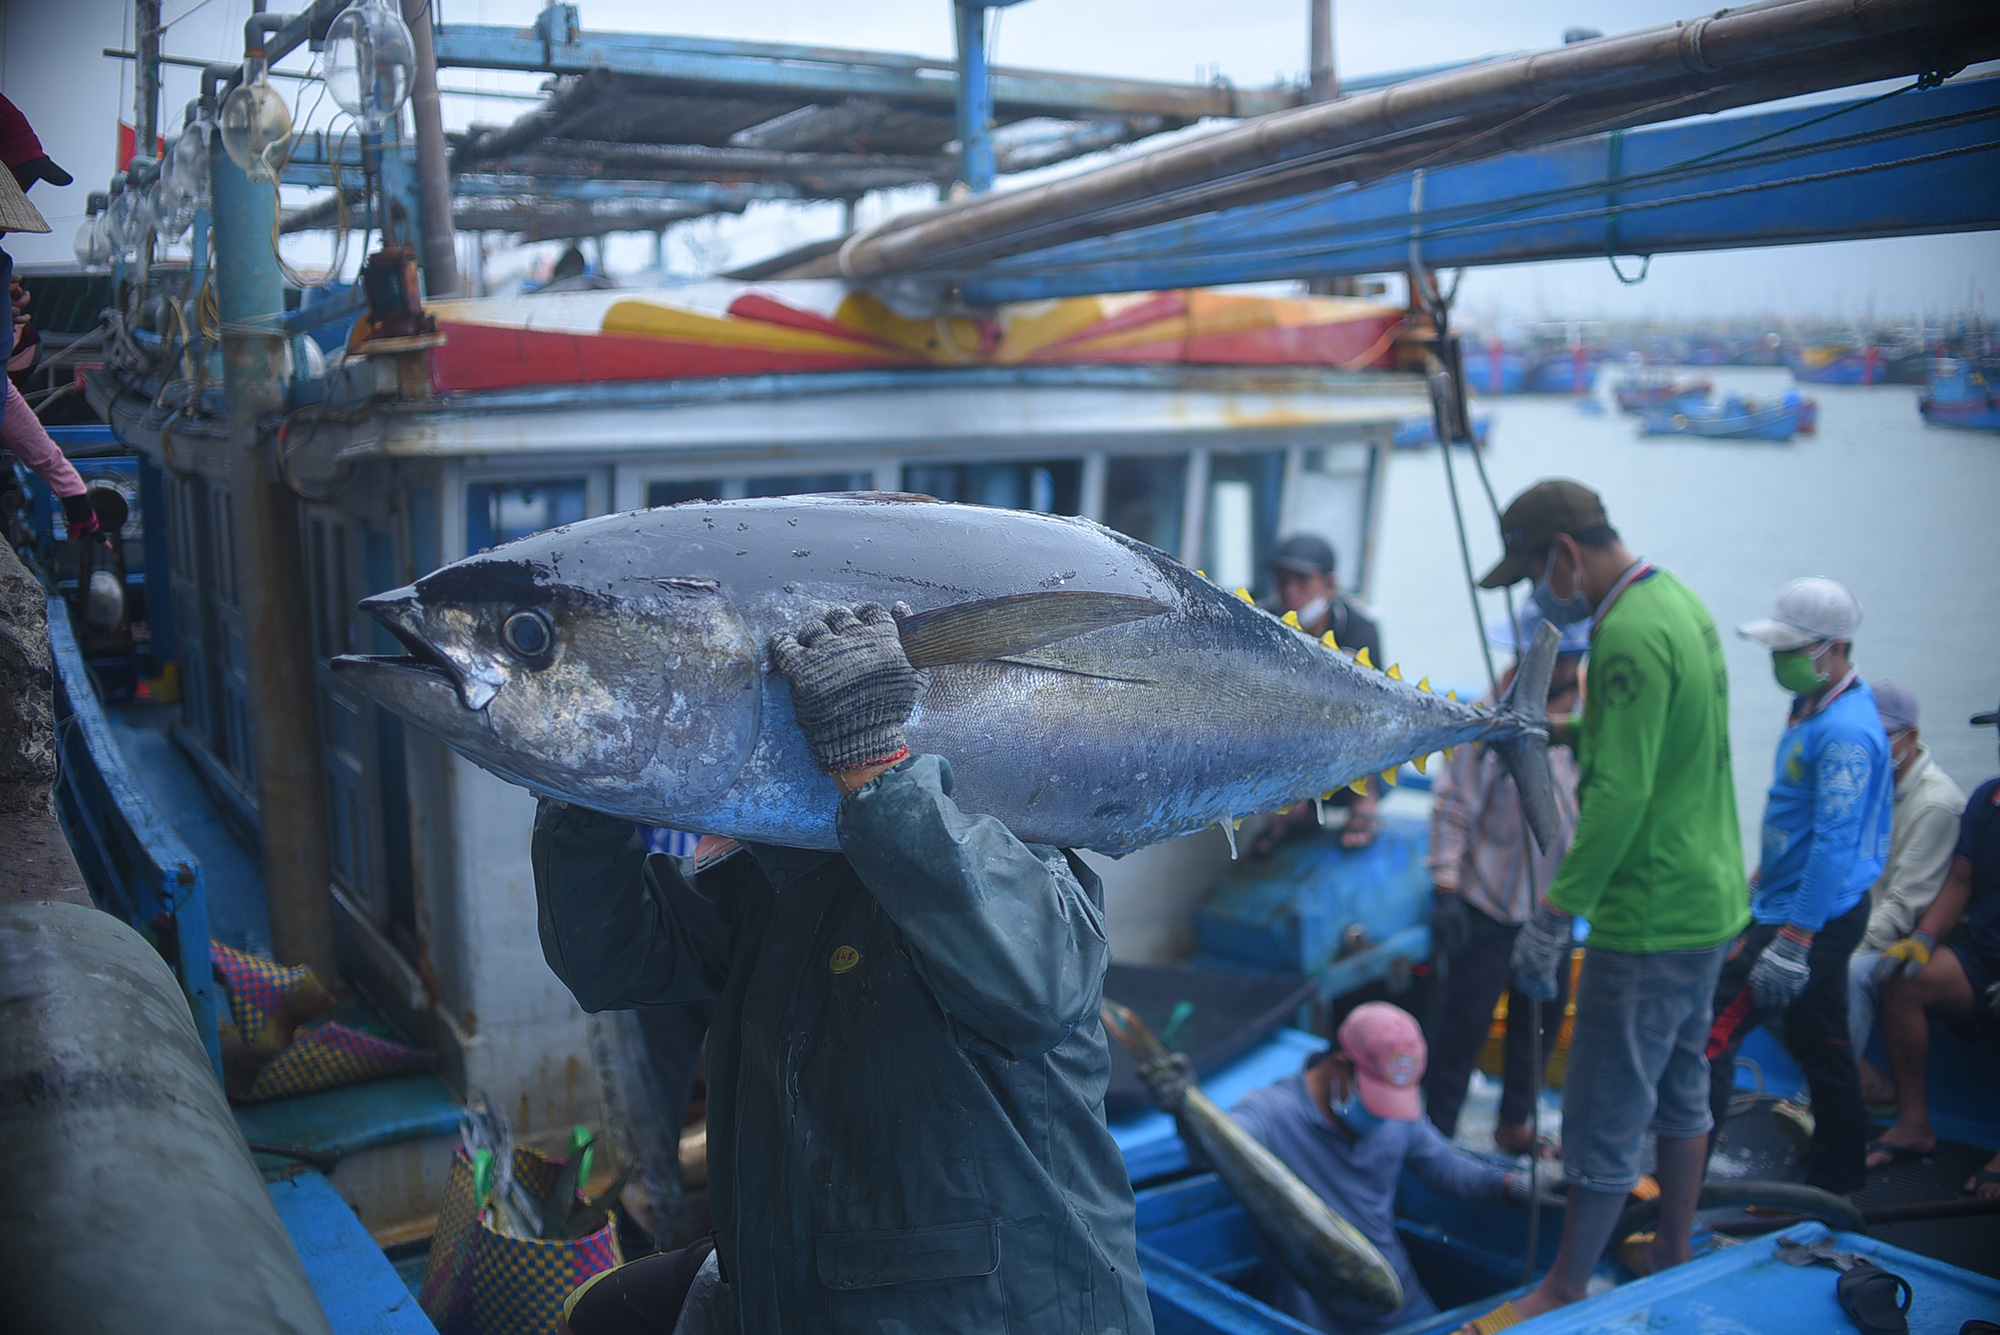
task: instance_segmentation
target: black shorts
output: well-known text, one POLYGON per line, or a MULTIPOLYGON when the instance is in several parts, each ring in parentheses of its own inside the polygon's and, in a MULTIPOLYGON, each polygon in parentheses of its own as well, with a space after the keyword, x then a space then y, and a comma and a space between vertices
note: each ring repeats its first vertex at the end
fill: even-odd
POLYGON ((1984 1004, 1987 989, 2000 979, 2000 960, 1980 950, 1968 928, 1962 925, 1948 935, 1942 946, 1955 954, 1971 987, 1975 1009, 1984 1004))

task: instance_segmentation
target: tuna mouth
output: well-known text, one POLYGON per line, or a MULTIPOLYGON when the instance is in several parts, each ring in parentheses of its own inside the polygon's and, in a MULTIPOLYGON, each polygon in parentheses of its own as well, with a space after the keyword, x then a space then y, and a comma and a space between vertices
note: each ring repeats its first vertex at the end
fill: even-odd
POLYGON ((417 604, 411 590, 396 590, 362 600, 360 606, 389 631, 407 653, 396 655, 340 655, 333 661, 336 668, 355 676, 373 674, 378 680, 402 676, 406 682, 415 677, 448 688, 465 708, 476 711, 483 709, 494 693, 482 683, 468 680, 467 675, 430 644, 419 631, 417 604))

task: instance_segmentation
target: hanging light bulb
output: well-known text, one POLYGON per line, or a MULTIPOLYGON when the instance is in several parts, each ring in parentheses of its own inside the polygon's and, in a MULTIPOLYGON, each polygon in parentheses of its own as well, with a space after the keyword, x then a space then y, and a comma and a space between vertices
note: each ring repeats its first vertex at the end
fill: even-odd
POLYGON ((89 195, 87 216, 78 229, 73 245, 73 252, 79 264, 89 269, 102 268, 110 262, 111 253, 107 231, 106 196, 100 192, 89 195))
POLYGON ((192 223, 196 211, 208 202, 208 142, 213 125, 203 117, 188 125, 170 148, 163 162, 157 185, 150 195, 155 228, 164 240, 178 241, 192 223))
POLYGON ((135 251, 139 233, 145 225, 140 194, 137 190, 128 188, 120 191, 113 196, 106 214, 106 237, 110 258, 113 262, 128 257, 135 251))
POLYGON ((249 55, 244 62, 245 80, 226 98, 218 122, 224 148, 231 160, 253 181, 272 180, 274 161, 288 155, 293 137, 292 118, 286 103, 269 82, 264 58, 260 52, 249 55))
POLYGON ((408 95, 415 59, 411 34, 401 15, 385 0, 358 0, 334 18, 325 38, 323 65, 326 89, 338 105, 356 119, 365 132, 377 132, 397 116, 408 95))

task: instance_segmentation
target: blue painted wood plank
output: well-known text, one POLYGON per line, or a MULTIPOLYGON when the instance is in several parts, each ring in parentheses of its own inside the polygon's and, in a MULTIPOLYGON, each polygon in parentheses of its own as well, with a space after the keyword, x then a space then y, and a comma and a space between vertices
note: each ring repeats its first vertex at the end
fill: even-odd
POLYGON ((436 1335, 436 1330, 389 1260, 325 1177, 315 1172, 304 1172, 269 1184, 270 1194, 335 1335, 436 1335))
POLYGON ((381 1080, 235 1108, 237 1123, 246 1139, 342 1154, 381 1144, 455 1133, 461 1112, 459 1102, 447 1087, 434 1076, 416 1075, 381 1080))

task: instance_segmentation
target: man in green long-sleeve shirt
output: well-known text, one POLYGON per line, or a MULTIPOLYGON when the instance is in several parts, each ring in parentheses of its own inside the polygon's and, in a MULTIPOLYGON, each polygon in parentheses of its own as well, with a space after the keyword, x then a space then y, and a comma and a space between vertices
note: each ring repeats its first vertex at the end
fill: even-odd
POLYGON ((1706 1042, 1714 987, 1727 947, 1747 922, 1747 896, 1727 737, 1727 681, 1719 637, 1704 606, 1683 584, 1630 553, 1611 526, 1596 493, 1574 481, 1554 478, 1518 495, 1501 517, 1504 557, 1481 581, 1488 589, 1531 578, 1535 605, 1558 624, 1595 616, 1582 720, 1552 728, 1552 740, 1573 742, 1579 759, 1579 823, 1573 847, 1514 946, 1515 986, 1531 997, 1554 998, 1554 973, 1568 957, 1574 916, 1591 923, 1565 1080, 1564 1169, 1569 1188, 1561 1252, 1543 1283, 1502 1310, 1519 1321, 1580 1299, 1638 1174, 1647 1129, 1657 1132, 1661 1209, 1655 1238, 1626 1259, 1645 1273, 1686 1261, 1711 1125, 1706 1042))

